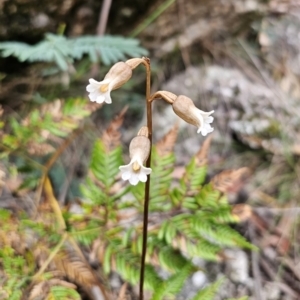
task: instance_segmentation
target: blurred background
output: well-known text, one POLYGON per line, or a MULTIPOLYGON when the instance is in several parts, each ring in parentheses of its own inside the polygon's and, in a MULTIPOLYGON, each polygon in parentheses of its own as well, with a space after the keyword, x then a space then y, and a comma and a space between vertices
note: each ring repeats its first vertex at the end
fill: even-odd
MULTIPOLYGON (((229 259, 221 265, 214 265, 210 272, 225 274, 230 280, 218 299, 249 295, 251 299, 300 299, 299 281, 300 277, 299 236, 300 156, 300 2, 296 0, 156 0, 149 1, 125 0, 104 1, 60 0, 45 1, 31 0, 0 0, 0 101, 3 122, 11 117, 24 117, 28 112, 45 106, 54 116, 59 110, 54 107, 62 99, 79 98, 89 102, 85 89, 90 77, 100 81, 113 63, 133 57, 147 56, 151 59, 152 77, 152 92, 163 90, 190 97, 201 110, 208 111, 214 110, 213 135, 209 153, 208 176, 212 177, 217 173, 226 169, 249 168, 247 183, 237 190, 228 194, 231 204, 248 204, 253 208, 254 216, 248 221, 255 224, 255 232, 246 226, 241 226, 240 231, 262 250, 254 255, 241 250, 230 250, 227 254, 229 259)), ((113 105, 106 105, 93 112, 87 121, 93 132, 84 129, 81 145, 73 144, 56 167, 52 181, 62 203, 79 195, 78 184, 86 172, 89 149, 88 141, 91 135, 99 135, 115 115, 128 105, 121 130, 124 146, 128 144, 145 120, 144 102, 145 84, 144 69, 137 68, 131 81, 122 88, 112 92, 113 105), (69 184, 60 186, 67 173, 69 184)), ((175 148, 178 168, 186 164, 206 139, 196 133, 195 127, 181 123, 168 104, 156 100, 153 109, 154 142, 163 137, 175 124, 179 123, 179 136, 175 148)), ((189 291, 203 286, 210 276, 209 272, 195 275, 188 283, 181 299, 187 299, 189 291)), ((2 202, 1 207, 12 205, 2 202)))

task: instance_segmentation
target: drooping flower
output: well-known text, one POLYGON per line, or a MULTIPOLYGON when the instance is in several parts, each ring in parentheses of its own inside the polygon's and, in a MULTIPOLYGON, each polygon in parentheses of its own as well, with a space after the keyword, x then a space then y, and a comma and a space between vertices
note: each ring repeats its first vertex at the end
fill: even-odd
MULTIPOLYGON (((120 166, 119 168, 122 174, 122 180, 129 180, 130 184, 137 185, 139 181, 143 182, 147 182, 147 175, 151 174, 152 169, 150 168, 144 167, 144 163, 145 163, 149 156, 150 150, 150 141, 147 135, 139 135, 133 138, 130 144, 129 149, 130 156, 131 160, 129 164, 124 166, 120 166)), ((147 126, 142 128, 139 133, 144 132, 146 128, 148 132, 147 126)))
POLYGON ((181 118, 188 123, 189 123, 197 127, 198 127, 197 133, 201 133, 203 136, 207 136, 206 135, 214 130, 214 128, 212 128, 210 124, 212 123, 214 119, 211 115, 215 111, 205 112, 201 110, 196 107, 191 99, 185 96, 181 95, 174 100, 174 101, 172 105, 174 112, 181 118))
POLYGON ((89 79, 89 85, 87 85, 86 89, 89 93, 89 97, 92 102, 102 103, 105 102, 109 104, 113 102, 112 101, 110 95, 111 91, 120 87, 130 79, 132 75, 132 70, 130 66, 124 62, 118 62, 110 69, 103 80, 99 82, 93 79, 89 79))

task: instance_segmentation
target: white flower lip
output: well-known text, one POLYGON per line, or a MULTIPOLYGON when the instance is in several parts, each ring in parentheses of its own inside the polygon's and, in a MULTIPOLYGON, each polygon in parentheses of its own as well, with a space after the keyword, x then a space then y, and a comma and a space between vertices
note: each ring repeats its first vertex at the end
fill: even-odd
POLYGON ((152 169, 150 168, 144 167, 139 157, 135 156, 131 160, 129 164, 124 166, 120 166, 119 168, 122 174, 122 176, 121 174, 123 180, 129 180, 130 184, 133 185, 137 185, 139 181, 144 182, 148 181, 147 180, 147 175, 151 174, 152 169), (139 168, 139 169, 135 171, 134 169, 134 165, 135 165, 138 164, 139 168))
POLYGON ((106 104, 111 104, 112 102, 110 95, 111 89, 112 81, 107 79, 100 82, 97 81, 91 78, 90 80, 89 78, 89 85, 87 85, 86 89, 89 93, 89 97, 92 102, 96 102, 100 104, 104 102, 108 103, 106 104))
POLYGON ((209 133, 210 133, 215 129, 209 125, 213 122, 214 118, 211 116, 210 115, 215 112, 213 110, 209 112, 205 112, 200 110, 195 107, 196 110, 195 115, 198 117, 200 125, 198 128, 197 133, 200 133, 200 131, 202 135, 205 136, 209 133))

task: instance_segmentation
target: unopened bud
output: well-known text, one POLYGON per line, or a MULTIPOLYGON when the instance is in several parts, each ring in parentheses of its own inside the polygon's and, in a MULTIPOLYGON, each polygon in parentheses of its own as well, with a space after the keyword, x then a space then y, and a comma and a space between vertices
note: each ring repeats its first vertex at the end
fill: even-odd
POLYGON ((137 135, 138 136, 143 136, 148 137, 149 135, 149 131, 147 126, 143 126, 143 128, 142 126, 137 135))

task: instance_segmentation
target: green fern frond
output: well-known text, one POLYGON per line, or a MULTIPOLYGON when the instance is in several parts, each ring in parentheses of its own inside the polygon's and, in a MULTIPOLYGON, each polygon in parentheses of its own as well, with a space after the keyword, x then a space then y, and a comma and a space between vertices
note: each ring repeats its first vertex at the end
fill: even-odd
POLYGON ((200 207, 203 208, 213 208, 217 209, 219 205, 220 192, 216 190, 214 190, 210 184, 208 184, 204 186, 196 196, 196 200, 200 207))
POLYGON ((170 188, 172 180, 172 175, 174 168, 175 157, 173 153, 168 154, 164 156, 159 156, 154 146, 152 157, 152 174, 155 174, 155 176, 152 175, 150 191, 151 197, 149 208, 152 211, 168 211, 172 206, 169 195, 170 188))
POLYGON ((196 243, 188 242, 186 243, 187 253, 192 257, 200 257, 209 261, 216 261, 220 260, 218 254, 220 253, 221 249, 220 247, 209 242, 203 239, 199 238, 196 243))
POLYGON ((139 46, 138 40, 128 38, 113 36, 104 36, 100 37, 96 36, 85 36, 69 39, 63 36, 47 33, 44 40, 35 45, 30 45, 19 42, 4 42, 0 43, 1 56, 4 57, 14 56, 22 62, 26 61, 33 62, 46 62, 55 63, 60 70, 64 71, 68 71, 68 65, 73 62, 74 59, 80 59, 87 54, 92 62, 97 62, 100 57, 105 65, 110 65, 120 60, 124 60, 126 56, 133 57, 139 57, 147 54, 147 51, 143 48, 139 46))
POLYGON ((151 299, 152 300, 163 300, 165 296, 175 296, 181 289, 186 280, 191 274, 195 269, 195 267, 190 264, 187 264, 177 273, 165 281, 163 281, 157 286, 151 299))
POLYGON ((252 249, 254 247, 248 241, 235 230, 228 226, 223 224, 218 224, 211 222, 202 222, 204 221, 198 218, 194 220, 194 227, 204 239, 208 239, 209 241, 220 245, 227 246, 238 246, 252 249))
POLYGON ((80 190, 85 199, 90 201, 94 204, 100 205, 104 205, 106 202, 106 198, 107 200, 106 194, 91 180, 93 179, 87 178, 85 182, 85 184, 83 184, 80 186, 80 190))
POLYGON ((47 296, 47 299, 52 300, 77 300, 81 299, 81 298, 77 291, 73 289, 67 287, 61 286, 52 286, 50 290, 50 292, 47 296))
POLYGON ((191 191, 196 191, 200 189, 202 184, 204 183, 206 176, 207 168, 206 166, 198 167, 196 163, 196 159, 194 156, 186 167, 186 172, 183 177, 181 181, 181 185, 188 185, 191 191))
POLYGON ((77 230, 73 227, 71 227, 70 232, 70 233, 77 241, 83 245, 87 246, 91 245, 94 240, 99 236, 99 233, 103 225, 104 224, 99 225, 99 223, 95 220, 91 220, 86 226, 84 230, 77 230))
POLYGON ((199 292, 192 300, 213 300, 216 294, 221 286, 223 282, 223 279, 221 279, 206 287, 199 292))
POLYGON ((186 259, 186 258, 182 256, 181 252, 178 250, 173 249, 172 247, 166 246, 161 246, 160 249, 157 249, 158 253, 159 263, 160 261, 160 266, 168 271, 173 272, 181 272, 181 270, 187 265, 191 263, 186 259))
POLYGON ((119 172, 119 166, 122 165, 122 152, 121 147, 117 147, 112 151, 106 154, 104 143, 100 140, 95 142, 93 149, 91 157, 90 168, 93 173, 98 180, 104 185, 106 189, 109 189, 114 182, 116 176, 119 172))

